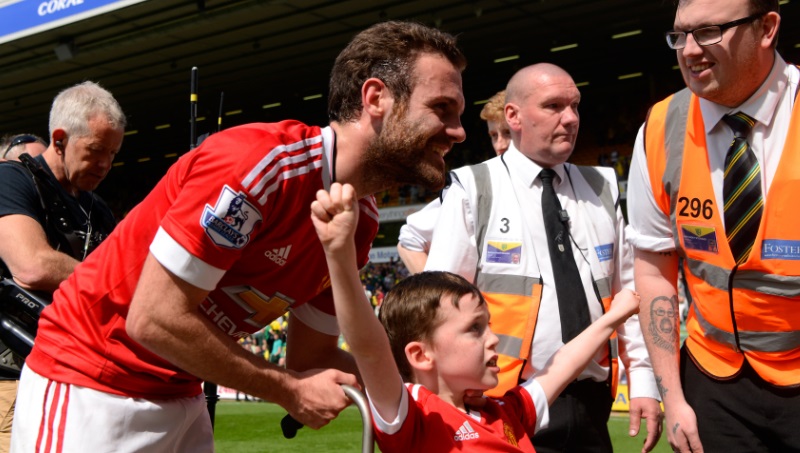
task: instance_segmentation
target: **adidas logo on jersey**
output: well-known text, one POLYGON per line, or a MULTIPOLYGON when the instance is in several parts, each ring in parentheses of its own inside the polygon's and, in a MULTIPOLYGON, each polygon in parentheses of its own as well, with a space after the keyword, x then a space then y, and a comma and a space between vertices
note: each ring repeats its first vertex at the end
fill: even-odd
POLYGON ((479 434, 473 429, 468 421, 465 421, 458 430, 455 435, 454 438, 455 441, 463 441, 477 439, 479 438, 479 434))
POLYGON ((290 245, 269 251, 269 250, 263 254, 272 261, 281 266, 285 265, 289 255, 292 245, 290 245))

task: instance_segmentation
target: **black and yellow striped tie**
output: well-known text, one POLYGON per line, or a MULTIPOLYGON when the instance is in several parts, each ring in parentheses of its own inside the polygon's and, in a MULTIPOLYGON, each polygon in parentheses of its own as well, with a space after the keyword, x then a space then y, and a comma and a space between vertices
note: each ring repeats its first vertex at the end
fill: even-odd
POLYGON ((761 220, 763 208, 763 202, 760 166, 756 157, 748 144, 747 139, 755 123, 753 119, 740 111, 735 114, 724 116, 723 120, 734 131, 734 138, 726 155, 725 162, 723 191, 724 203, 724 216, 727 239, 735 260, 737 264, 742 264, 747 260, 755 240, 761 220))

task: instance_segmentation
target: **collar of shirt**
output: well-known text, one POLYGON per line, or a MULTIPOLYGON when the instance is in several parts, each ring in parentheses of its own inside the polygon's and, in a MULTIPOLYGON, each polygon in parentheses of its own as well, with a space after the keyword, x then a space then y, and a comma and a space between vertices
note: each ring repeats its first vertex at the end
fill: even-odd
POLYGON ((700 102, 706 134, 710 133, 721 121, 723 116, 741 111, 756 120, 757 124, 767 125, 771 124, 779 101, 787 88, 790 67, 776 52, 773 66, 768 76, 756 92, 740 106, 733 108, 728 107, 700 98, 700 102))
MULTIPOLYGON (((541 181, 537 178, 543 168, 523 154, 516 147, 514 143, 511 143, 507 151, 501 156, 511 174, 520 181, 524 181, 528 188, 533 187, 537 184, 541 188, 541 181)), ((566 172, 564 163, 551 168, 556 172, 556 177, 553 184, 556 191, 561 183, 566 180, 566 172)))
POLYGON ((323 186, 325 190, 330 190, 330 186, 335 180, 335 157, 336 138, 334 130, 329 126, 321 128, 323 151, 322 161, 323 169, 322 175, 323 181, 323 186))

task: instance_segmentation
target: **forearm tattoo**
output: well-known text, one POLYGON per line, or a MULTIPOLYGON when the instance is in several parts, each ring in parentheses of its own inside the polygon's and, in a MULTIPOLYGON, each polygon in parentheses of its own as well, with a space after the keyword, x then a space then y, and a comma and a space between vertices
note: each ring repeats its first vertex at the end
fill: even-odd
POLYGON ((656 297, 651 303, 649 332, 655 346, 672 353, 676 352, 677 336, 679 333, 677 317, 678 311, 678 304, 677 295, 670 298, 662 296, 656 297))
POLYGON ((662 402, 664 400, 668 391, 668 389, 662 385, 662 377, 657 375, 656 374, 655 378, 658 390, 662 398, 662 402))

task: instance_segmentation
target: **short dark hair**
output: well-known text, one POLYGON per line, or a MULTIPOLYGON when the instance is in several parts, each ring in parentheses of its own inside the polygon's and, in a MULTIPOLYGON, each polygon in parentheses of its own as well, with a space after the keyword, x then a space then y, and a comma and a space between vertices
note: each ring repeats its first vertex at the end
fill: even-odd
MULTIPOLYGON (((770 12, 774 12, 779 13, 780 11, 779 0, 750 0, 750 14, 753 15, 757 14, 762 16, 770 12)), ((777 33, 771 44, 771 48, 775 49, 777 45, 779 37, 777 33)), ((753 26, 757 26, 760 21, 756 21, 753 26)))
POLYGON ((430 341, 435 330, 442 322, 437 313, 438 309, 445 298, 451 299, 454 306, 458 306, 459 299, 466 294, 472 294, 480 298, 480 306, 485 303, 480 291, 463 277, 449 272, 437 271, 429 271, 410 276, 404 279, 388 292, 381 306, 379 317, 388 335, 393 355, 404 382, 412 382, 413 372, 405 354, 405 348, 411 341, 430 341))
MULTIPOLYGON (((779 12, 779 0, 749 0, 750 7, 749 8, 751 15, 756 14, 765 14, 772 11, 779 12)), ((692 0, 675 0, 676 7, 681 7, 691 3, 692 0)))
MULTIPOLYGON (((779 13, 780 11, 779 0, 749 0, 749 15, 757 15, 762 16, 770 12, 774 12, 779 13)), ((693 0, 675 0, 676 7, 680 8, 689 4, 693 0)), ((774 49, 777 45, 778 37, 777 34, 770 45, 774 49)), ((751 24, 751 26, 758 27, 760 23, 760 18, 751 24)))
POLYGON ((329 90, 328 113, 330 121, 348 122, 357 119, 362 108, 361 101, 361 87, 367 79, 374 77, 384 82, 398 103, 402 105, 408 100, 415 82, 412 69, 417 57, 423 53, 441 54, 462 72, 466 65, 466 59, 456 44, 456 38, 448 33, 413 22, 389 21, 374 25, 356 35, 336 59, 331 74, 329 90))
POLYGON ((778 13, 780 9, 779 4, 779 0, 750 0, 750 14, 765 14, 773 11, 778 13))

